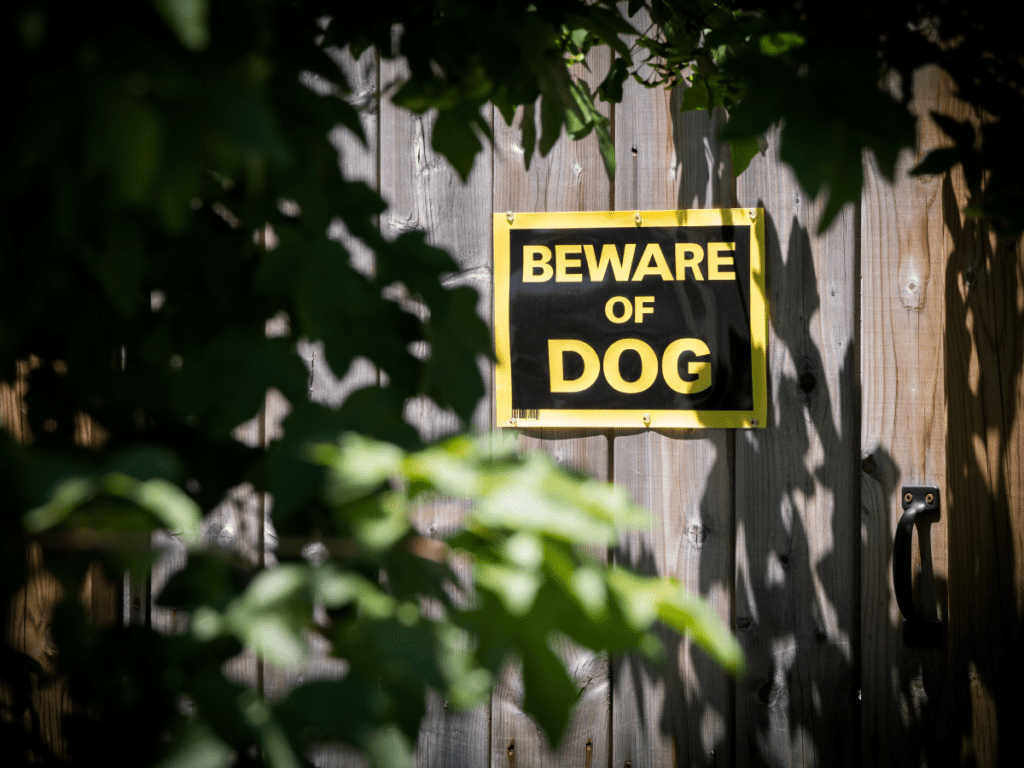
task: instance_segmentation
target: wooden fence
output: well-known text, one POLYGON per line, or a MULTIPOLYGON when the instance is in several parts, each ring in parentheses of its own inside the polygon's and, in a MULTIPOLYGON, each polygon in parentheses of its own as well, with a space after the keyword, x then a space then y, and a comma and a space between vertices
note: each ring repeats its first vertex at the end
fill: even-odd
MULTIPOLYGON (((767 223, 769 425, 761 430, 522 430, 522 444, 599 479, 620 483, 654 515, 653 529, 630 535, 607 557, 645 572, 673 576, 708 599, 741 640, 751 672, 734 682, 688 641, 665 633, 669 664, 660 672, 632 658, 610 662, 567 647, 567 659, 582 694, 565 742, 554 752, 519 708, 521 693, 514 670, 501 680, 488 707, 462 714, 433 699, 417 745, 419 766, 634 768, 673 766, 997 765, 1024 746, 1015 705, 1023 681, 1024 426, 1020 417, 1024 355, 1024 260, 1019 252, 994 253, 987 237, 964 213, 966 194, 958 174, 911 178, 906 171, 942 138, 930 120, 923 121, 917 151, 903 154, 894 185, 867 162, 863 196, 823 234, 816 234, 819 204, 805 197, 778 157, 778 133, 742 176, 733 178, 728 150, 714 138, 724 115, 679 112, 679 95, 627 82, 623 103, 608 109, 619 167, 613 182, 604 173, 594 136, 576 143, 564 139, 525 170, 519 119, 510 127, 488 112, 495 138, 464 185, 430 145, 432 120, 397 109, 384 97, 402 67, 368 53, 348 63, 370 145, 338 139, 344 172, 377 187, 390 205, 379 222, 386 236, 417 227, 454 254, 462 271, 451 280, 480 290, 480 314, 490 318, 492 269, 491 212, 763 207, 767 223), (938 485, 942 501, 940 521, 918 527, 913 548, 919 611, 944 623, 943 642, 936 650, 905 645, 890 576, 893 539, 903 485, 938 485)), ((240 547, 257 564, 273 558, 273 531, 264 519, 269 501, 243 488, 207 522, 207 537, 240 547)), ((184 555, 168 542, 168 554, 147 585, 126 585, 122 616, 173 631, 179 618, 149 601, 184 555)), ((312 345, 307 348, 312 398, 334 404, 377 375, 366 365, 335 379, 312 345)), ((937 71, 916 76, 914 110, 972 118, 937 71)), ((234 672, 276 697, 297 679, 243 656, 234 672)), ((441 537, 455 528, 465 510, 455 502, 422 510, 416 523, 426 535, 441 537)), ((423 403, 411 403, 408 415, 429 438, 454 430, 454 418, 423 403)), ((254 443, 272 438, 283 407, 272 401, 243 437, 254 443)), ((323 751, 318 766, 358 766, 352 753, 323 751)), ((338 674, 326 658, 308 664, 297 678, 338 674)), ((490 429, 494 407, 488 398, 476 412, 476 429, 490 429)), ((45 640, 22 628, 26 649, 44 654, 45 640)), ((609 62, 593 57, 589 77, 600 77, 609 62)))

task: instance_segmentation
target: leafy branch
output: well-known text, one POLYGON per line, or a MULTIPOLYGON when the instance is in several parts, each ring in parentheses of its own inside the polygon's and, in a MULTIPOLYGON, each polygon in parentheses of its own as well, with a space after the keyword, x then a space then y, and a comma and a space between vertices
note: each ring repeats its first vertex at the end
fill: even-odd
MULTIPOLYGON (((86 7, 26 0, 5 7, 4 44, 14 58, 8 105, 19 118, 5 123, 0 241, 6 269, 0 313, 3 426, 0 445, 0 593, 5 617, 31 577, 24 543, 47 545, 46 565, 64 587, 53 621, 56 678, 67 682, 76 706, 63 723, 69 760, 151 763, 303 765, 307 746, 319 740, 347 740, 380 765, 407 765, 429 688, 461 707, 480 702, 509 658, 522 661, 527 710, 557 740, 577 693, 555 650, 565 639, 606 654, 636 648, 656 658, 655 620, 687 632, 733 672, 743 666, 736 642, 708 607, 669 581, 635 576, 590 557, 585 545, 613 546, 622 530, 645 519, 618 489, 566 473, 542 456, 521 456, 489 439, 425 446, 403 414, 409 398, 425 396, 467 423, 484 389, 477 362, 493 354, 475 290, 441 284, 458 265, 417 231, 385 239, 376 223, 387 203, 367 185, 344 177, 329 137, 336 128, 365 141, 339 55, 373 46, 383 57, 404 55, 411 74, 392 99, 412 111, 438 110, 432 141, 465 178, 489 130, 479 111, 490 100, 507 116, 540 100, 542 153, 567 129, 574 137, 596 130, 609 157, 608 126, 565 64, 599 41, 629 54, 619 36, 632 30, 610 2, 500 2, 484 10, 469 1, 396 2, 356 15, 332 2, 116 2, 101 15, 86 7), (189 561, 157 598, 189 617, 187 632, 164 636, 147 626, 100 626, 79 601, 80 584, 97 562, 111 580, 148 574, 160 552, 148 540, 151 531, 177 531, 189 561), (265 565, 199 546, 201 519, 244 482, 272 502, 271 523, 284 544, 265 565), (286 669, 302 662, 313 632, 348 666, 339 679, 303 683, 273 702, 225 673, 225 664, 244 650, 286 669), (383 374, 336 409, 311 401, 299 342, 321 342, 330 369, 341 376, 360 357, 383 374), (412 530, 414 512, 444 495, 473 501, 464 530, 433 543, 412 530), (258 417, 272 388, 290 404, 282 439, 252 447, 235 440, 238 426, 258 417), (372 275, 353 266, 352 243, 375 254, 372 275), (318 558, 304 558, 298 542, 322 543, 318 558), (344 243, 327 236, 340 228, 350 235, 344 243)), ((42 668, 25 647, 3 647, 0 668, 11 691, 27 691, 42 668)), ((31 700, 20 694, 3 704, 12 722, 23 722, 31 700)), ((43 754, 21 737, 3 742, 19 761, 43 754)))

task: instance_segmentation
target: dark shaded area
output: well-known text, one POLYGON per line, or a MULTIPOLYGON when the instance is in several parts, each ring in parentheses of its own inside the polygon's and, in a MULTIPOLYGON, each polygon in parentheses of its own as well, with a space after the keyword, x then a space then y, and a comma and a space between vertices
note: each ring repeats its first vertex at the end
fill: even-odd
POLYGON ((1020 717, 1020 692, 1024 679, 1024 618, 1021 613, 1019 544, 1024 526, 1024 478, 1018 421, 1024 360, 1024 307, 1021 302, 1022 264, 1018 241, 1003 241, 992 247, 987 229, 969 217, 963 223, 952 181, 947 173, 942 190, 943 218, 954 244, 945 273, 947 328, 946 361, 949 428, 947 450, 950 507, 949 526, 950 669, 953 685, 952 723, 956 745, 971 739, 975 748, 962 751, 962 765, 1014 764, 1024 748, 1020 717), (980 364, 980 377, 971 369, 980 364))

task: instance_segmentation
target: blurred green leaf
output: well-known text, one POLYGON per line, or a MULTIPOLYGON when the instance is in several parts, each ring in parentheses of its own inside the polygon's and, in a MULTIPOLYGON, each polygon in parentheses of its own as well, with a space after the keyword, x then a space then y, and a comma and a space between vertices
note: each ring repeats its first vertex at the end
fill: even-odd
POLYGON ((738 175, 745 171, 753 159, 761 150, 758 137, 735 140, 729 142, 732 160, 733 172, 738 175))
MULTIPOLYGON (((33 434, 30 446, 0 436, 0 508, 12 510, 8 541, 22 529, 91 548, 128 541, 131 551, 90 550, 47 561, 68 595, 55 613, 54 630, 76 708, 64 734, 82 765, 115 741, 141 762, 196 766, 257 758, 276 766, 303 765, 305 750, 325 739, 350 743, 376 765, 408 765, 430 689, 456 707, 480 706, 510 659, 523 659, 526 709, 554 738, 563 730, 576 690, 553 648, 564 637, 603 653, 659 647, 650 627, 637 628, 588 545, 609 546, 648 517, 620 489, 566 472, 544 456, 522 455, 515 436, 454 437, 428 447, 408 416, 411 399, 425 398, 469 424, 485 391, 484 368, 495 355, 476 289, 448 286, 461 264, 416 230, 385 239, 380 226, 387 204, 369 184, 344 177, 337 140, 365 139, 361 110, 382 97, 419 114, 436 111, 432 142, 465 180, 492 135, 489 100, 507 121, 523 106, 523 159, 594 131, 609 177, 615 169, 610 121, 596 108, 595 93, 566 66, 602 44, 617 54, 596 95, 617 102, 635 65, 623 36, 635 33, 614 4, 570 2, 548 6, 412 3, 329 17, 318 4, 154 0, 150 3, 115 2, 107 14, 66 6, 15 0, 12 71, 28 73, 11 81, 0 246, 13 269, 0 311, 0 357, 9 373, 29 359, 20 424, 33 434), (95 627, 77 599, 77 587, 95 557, 111 579, 144 578, 156 560, 183 565, 163 587, 154 626, 95 627), (272 702, 226 676, 225 663, 243 650, 278 668, 301 666, 313 637, 346 665, 344 679, 301 685, 272 702), (273 516, 236 551, 197 547, 203 515, 230 516, 242 492, 273 516), (394 36, 409 77, 364 94, 336 59, 374 46, 387 59, 394 36), (309 383, 327 368, 341 379, 360 365, 376 373, 338 406, 313 401, 309 383), (412 524, 424 508, 452 500, 466 508, 465 527, 426 538, 412 524), (266 413, 286 413, 280 430, 262 427, 266 413)), ((27 577, 20 552, 0 573, 12 591, 27 577)), ((666 617, 682 626, 701 617, 695 609, 666 617)))
POLYGON ((208 13, 208 0, 154 0, 154 5, 167 22, 178 38, 182 45, 192 50, 201 50, 209 44, 208 13))
POLYGON ((232 751, 205 723, 193 721, 186 725, 182 733, 172 744, 163 758, 156 764, 157 768, 216 768, 228 764, 232 751))

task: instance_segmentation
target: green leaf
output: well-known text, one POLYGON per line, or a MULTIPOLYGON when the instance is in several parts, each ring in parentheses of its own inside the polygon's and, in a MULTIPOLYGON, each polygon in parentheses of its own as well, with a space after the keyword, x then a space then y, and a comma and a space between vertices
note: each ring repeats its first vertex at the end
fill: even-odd
POLYGON ((763 152, 760 145, 760 137, 753 137, 753 138, 733 140, 729 142, 732 160, 733 172, 737 177, 746 170, 752 160, 759 152, 763 152))
POLYGON ((432 134, 431 145, 436 151, 445 156, 459 174, 462 180, 466 181, 472 169, 476 156, 483 148, 474 128, 476 117, 475 109, 445 110, 439 113, 432 134))
POLYGON ((196 503, 180 488, 167 480, 157 478, 136 484, 130 498, 143 508, 149 511, 167 528, 176 534, 188 544, 198 544, 202 517, 202 512, 196 503))
POLYGON ((522 661, 524 690, 523 711, 531 716, 543 730, 552 744, 559 744, 564 733, 572 707, 578 699, 579 693, 561 661, 546 645, 538 644, 529 648, 522 661))
POLYGON ((523 106, 522 129, 522 144, 524 155, 524 165, 526 170, 529 170, 532 157, 536 147, 537 141, 536 120, 535 107, 534 103, 530 103, 523 106))
POLYGON ((608 124, 600 123, 594 128, 598 139, 599 149, 607 175, 610 180, 614 179, 617 166, 614 142, 611 136, 608 124))
POLYGON ((206 48, 210 39, 208 25, 208 0, 154 0, 154 5, 177 36, 182 45, 191 50, 197 51, 206 48))
POLYGON ((796 32, 773 32, 773 33, 761 35, 758 41, 761 53, 768 56, 780 56, 795 48, 802 46, 806 41, 804 36, 796 32))
POLYGON ((125 202, 141 205, 148 201, 150 192, 159 169, 163 132, 159 114, 147 104, 137 99, 119 98, 110 105, 110 112, 106 115, 109 146, 109 161, 114 175, 117 192, 125 202))
POLYGON ((681 109, 683 112, 695 110, 707 110, 711 108, 711 103, 708 89, 707 78, 695 77, 689 87, 683 90, 682 96, 681 109))
POLYGON ((203 721, 190 721, 184 727, 182 731, 166 750, 166 754, 156 764, 156 768, 218 768, 229 763, 232 757, 232 750, 203 721))
POLYGON ((24 516, 23 523, 25 529, 31 533, 40 533, 62 523, 80 506, 94 497, 97 491, 97 484, 93 479, 84 477, 73 477, 60 481, 53 490, 47 503, 29 510, 24 516))
POLYGON ((676 585, 674 590, 668 592, 659 606, 658 617, 662 622, 690 638, 707 652, 725 669, 736 676, 742 677, 746 671, 743 653, 738 641, 714 610, 707 602, 695 596, 687 594, 681 586, 676 585))
POLYGON ((598 87, 597 93, 603 101, 613 103, 621 103, 623 96, 623 86, 629 74, 628 66, 624 58, 616 58, 612 63, 607 74, 598 87))
POLYGON ((618 602, 630 622, 638 629, 648 629, 657 618, 677 631, 688 635, 733 674, 738 675, 744 672, 743 652, 735 638, 710 606, 698 597, 687 594, 681 586, 673 580, 641 576, 616 567, 609 575, 608 583, 617 596, 618 602))
POLYGON ((374 768, 414 768, 412 746, 406 738, 396 727, 385 725, 373 730, 366 738, 364 742, 364 748, 374 768))
POLYGON ((542 157, 546 157, 560 136, 568 111, 563 108, 559 99, 546 93, 541 97, 541 134, 539 142, 539 150, 542 157))

